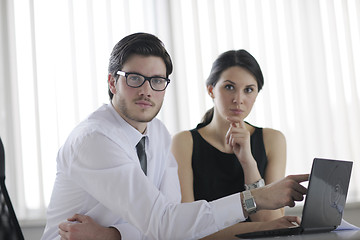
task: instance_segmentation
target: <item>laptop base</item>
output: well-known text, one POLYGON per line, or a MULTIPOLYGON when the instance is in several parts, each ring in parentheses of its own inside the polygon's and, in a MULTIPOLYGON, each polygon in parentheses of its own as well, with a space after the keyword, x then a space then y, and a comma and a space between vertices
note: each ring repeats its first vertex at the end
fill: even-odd
POLYGON ((250 233, 239 234, 235 235, 236 237, 246 239, 259 238, 270 237, 279 236, 283 236, 298 235, 303 233, 303 231, 302 227, 299 226, 299 227, 290 228, 274 229, 266 231, 248 232, 250 233))

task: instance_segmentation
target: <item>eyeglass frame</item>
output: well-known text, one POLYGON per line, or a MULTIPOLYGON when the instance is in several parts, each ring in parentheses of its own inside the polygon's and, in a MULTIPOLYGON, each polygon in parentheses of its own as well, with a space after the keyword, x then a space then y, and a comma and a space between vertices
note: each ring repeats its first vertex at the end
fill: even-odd
POLYGON ((138 88, 142 86, 146 81, 148 81, 150 86, 152 90, 157 91, 164 91, 166 89, 170 82, 170 79, 168 78, 157 76, 151 77, 147 77, 143 75, 136 72, 125 72, 120 70, 115 73, 120 76, 124 76, 126 80, 126 84, 130 87, 134 88, 138 88), (128 84, 128 79, 127 79, 130 74, 133 74, 138 75, 144 78, 144 80, 140 85, 135 87, 128 84), (153 88, 151 81, 154 78, 160 78, 165 80, 166 81, 166 85, 165 85, 164 89, 160 90, 157 90, 153 88))

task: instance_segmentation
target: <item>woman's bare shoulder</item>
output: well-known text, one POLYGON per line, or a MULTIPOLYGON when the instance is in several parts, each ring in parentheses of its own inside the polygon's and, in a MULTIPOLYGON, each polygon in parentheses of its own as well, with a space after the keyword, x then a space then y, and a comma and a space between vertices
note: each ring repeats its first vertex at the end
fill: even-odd
POLYGON ((176 142, 185 143, 191 140, 192 142, 192 136, 190 131, 182 131, 177 133, 172 137, 174 143, 174 141, 176 142))
POLYGON ((172 139, 172 148, 173 152, 178 152, 176 153, 185 152, 190 152, 190 149, 191 151, 193 145, 193 141, 192 136, 190 131, 182 131, 180 132, 175 134, 172 139))
POLYGON ((279 140, 285 140, 285 135, 279 130, 274 129, 270 128, 263 128, 263 134, 264 140, 274 141, 279 140))
POLYGON ((272 156, 286 155, 286 140, 285 136, 281 131, 270 128, 264 128, 263 131, 263 137, 266 153, 269 159, 272 156))

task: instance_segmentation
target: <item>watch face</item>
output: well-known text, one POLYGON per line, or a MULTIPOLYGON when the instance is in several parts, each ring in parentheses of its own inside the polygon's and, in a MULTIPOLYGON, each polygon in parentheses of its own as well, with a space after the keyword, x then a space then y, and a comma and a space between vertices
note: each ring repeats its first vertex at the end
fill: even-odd
POLYGON ((245 205, 248 206, 246 207, 250 209, 255 207, 253 199, 245 199, 245 205))

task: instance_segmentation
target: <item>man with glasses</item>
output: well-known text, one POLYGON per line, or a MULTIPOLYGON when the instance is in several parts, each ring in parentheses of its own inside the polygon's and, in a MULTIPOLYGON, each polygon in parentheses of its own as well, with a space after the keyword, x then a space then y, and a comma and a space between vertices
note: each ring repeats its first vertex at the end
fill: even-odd
MULTIPOLYGON (((81 232, 82 239, 198 239, 212 233, 246 219, 252 203, 252 211, 264 209, 274 209, 286 206, 294 206, 294 201, 302 200, 306 190, 298 183, 307 180, 308 175, 290 176, 277 183, 249 191, 245 194, 235 194, 212 202, 198 201, 191 203, 181 204, 180 188, 177 172, 177 164, 170 150, 171 137, 163 124, 155 117, 160 110, 163 102, 166 88, 170 82, 168 78, 173 68, 170 56, 159 39, 151 34, 139 33, 124 37, 114 48, 110 57, 108 80, 110 103, 102 106, 76 127, 58 152, 57 163, 57 174, 51 199, 47 213, 47 222, 42 239, 60 239, 77 239, 76 232, 72 222, 62 224, 59 231, 58 225, 68 217, 77 213, 88 215, 98 223, 91 226, 105 226, 110 228, 94 228, 87 232, 81 232)), ((69 220, 82 223, 82 218, 76 215, 69 220)))

